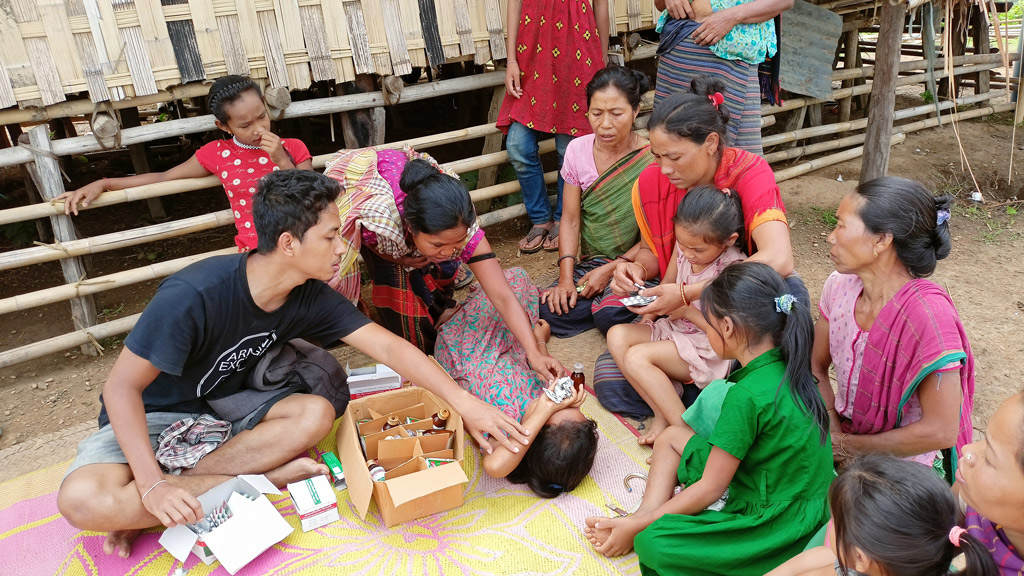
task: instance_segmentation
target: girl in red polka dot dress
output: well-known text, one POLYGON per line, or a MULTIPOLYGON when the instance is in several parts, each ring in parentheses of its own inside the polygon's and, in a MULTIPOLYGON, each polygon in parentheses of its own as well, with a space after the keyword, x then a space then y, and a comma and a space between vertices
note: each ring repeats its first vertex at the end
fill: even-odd
POLYGON ((218 140, 204 145, 187 161, 165 172, 143 174, 121 178, 104 178, 74 191, 63 194, 56 199, 65 199, 65 213, 77 215, 79 207, 85 208, 103 192, 174 180, 203 177, 214 174, 219 178, 231 205, 237 230, 235 242, 241 252, 256 249, 257 237, 252 220, 251 199, 262 176, 279 169, 312 169, 312 158, 306 146, 299 139, 282 139, 270 131, 270 119, 258 85, 248 77, 232 75, 218 79, 212 86, 209 93, 209 103, 217 127, 233 137, 229 140, 218 140))

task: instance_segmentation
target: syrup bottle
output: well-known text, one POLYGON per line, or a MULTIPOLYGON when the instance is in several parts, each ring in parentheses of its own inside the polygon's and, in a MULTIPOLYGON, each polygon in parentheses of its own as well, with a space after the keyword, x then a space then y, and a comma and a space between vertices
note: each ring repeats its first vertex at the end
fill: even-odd
POLYGON ((383 481, 386 473, 384 468, 373 459, 371 459, 366 462, 372 480, 376 482, 383 481))
POLYGON ((584 364, 576 362, 573 367, 573 371, 570 376, 570 378, 573 382, 575 388, 578 392, 584 385, 585 383, 584 364))
POLYGON ((389 416, 387 422, 383 426, 381 431, 386 431, 399 425, 400 421, 397 416, 391 415, 393 416, 389 416))
POLYGON ((435 430, 442 430, 446 428, 446 424, 447 420, 450 416, 450 412, 446 409, 441 409, 432 416, 433 428, 435 430))

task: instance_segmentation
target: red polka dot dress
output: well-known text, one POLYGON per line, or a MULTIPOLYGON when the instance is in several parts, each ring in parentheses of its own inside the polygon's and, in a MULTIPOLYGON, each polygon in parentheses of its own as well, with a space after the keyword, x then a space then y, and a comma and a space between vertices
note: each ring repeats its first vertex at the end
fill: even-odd
MULTIPOLYGON (((200 148, 195 155, 197 160, 203 167, 221 180, 232 209, 237 231, 235 242, 240 251, 255 250, 258 241, 252 218, 252 198, 256 191, 258 181, 262 176, 280 169, 263 149, 240 146, 234 139, 211 142, 200 148)), ((312 157, 304 143, 296 139, 282 139, 281 144, 296 166, 300 163, 312 157)))

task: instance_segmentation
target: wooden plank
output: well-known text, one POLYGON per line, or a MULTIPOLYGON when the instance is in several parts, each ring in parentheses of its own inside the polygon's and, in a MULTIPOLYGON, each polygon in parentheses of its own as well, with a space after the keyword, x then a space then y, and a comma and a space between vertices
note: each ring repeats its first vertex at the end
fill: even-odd
POLYGON ((860 180, 864 182, 886 175, 890 153, 889 139, 893 122, 896 88, 899 75, 900 49, 903 23, 907 9, 905 4, 892 5, 886 2, 882 5, 880 27, 876 52, 876 61, 871 92, 871 105, 869 110, 860 180))
POLYGON ((80 55, 91 102, 97 102, 109 101, 111 97, 104 75, 104 69, 91 32, 87 33, 77 33, 72 36, 76 50, 80 55))
MULTIPOLYGON (((851 69, 855 67, 859 48, 859 34, 858 30, 855 29, 844 32, 844 68, 851 69)), ((850 119, 852 104, 852 96, 841 99, 839 103, 840 108, 839 117, 840 122, 846 122, 850 119)), ((852 88, 855 84, 855 79, 843 80, 842 88, 852 88)))
MULTIPOLYGON (((206 75, 195 32, 193 21, 189 20, 176 20, 167 22, 167 29, 180 75, 182 84, 205 79, 206 75)), ((162 0, 166 2, 177 2, 182 1, 187 2, 187 0, 162 0)))
MULTIPOLYGON (((493 123, 497 120, 501 105, 504 99, 506 90, 504 84, 494 88, 488 114, 487 123, 493 123)), ((492 166, 480 169, 478 176, 477 188, 484 188, 495 184, 497 173, 497 168, 492 166)), ((484 145, 482 151, 484 155, 500 151, 502 143, 503 134, 499 132, 498 133, 486 136, 484 140, 484 145)))
POLYGON ((638 29, 642 26, 642 17, 641 0, 627 0, 627 17, 628 25, 631 30, 638 29))
POLYGON ((107 38, 114 39, 119 38, 112 13, 112 8, 109 2, 104 2, 101 8, 97 0, 82 0, 88 22, 91 36, 105 84, 111 99, 115 101, 124 99, 126 95, 124 88, 109 79, 119 72, 127 70, 127 65, 118 61, 122 59, 120 45, 114 41, 108 46, 107 38), (105 10, 111 13, 109 17, 105 19, 101 10, 105 10), (116 48, 117 54, 111 54, 116 48), (103 33, 106 28, 107 34, 103 33))
POLYGON ((19 36, 33 76, 31 84, 25 85, 37 87, 42 105, 49 105, 66 100, 56 65, 46 37, 46 31, 35 3, 31 0, 10 0, 9 12, 16 24, 3 34, 11 33, 19 36))
POLYGON ((203 64, 205 74, 209 77, 220 77, 226 74, 224 62, 224 50, 213 3, 208 1, 197 1, 189 3, 189 13, 190 13, 199 54, 203 64))
POLYGON ((285 64, 283 51, 275 13, 271 10, 265 10, 257 13, 264 54, 266 59, 267 73, 271 86, 288 86, 288 72, 285 64))
POLYGON ((375 73, 376 71, 372 61, 367 29, 363 13, 363 6, 361 0, 343 0, 342 5, 344 10, 351 50, 353 63, 356 74, 375 73))
MULTIPOLYGON (((27 53, 14 13, 18 11, 24 18, 23 9, 20 5, 11 4, 10 0, 3 0, 4 9, 0 9, 0 58, 4 65, 3 75, 10 81, 10 96, 17 104, 16 90, 23 88, 27 88, 36 86, 35 74, 32 69, 32 65, 27 53)), ((34 11, 34 5, 30 8, 34 11)))
MULTIPOLYGON (((145 143, 128 145, 128 147, 134 170, 136 174, 143 174, 151 172, 148 154, 145 143)), ((119 112, 122 128, 136 127, 141 125, 138 108, 127 108, 119 112)), ((146 201, 151 217, 157 220, 167 219, 167 214, 160 198, 150 198, 146 201)))
POLYGON ((437 67, 444 63, 445 59, 438 22, 438 15, 435 7, 434 0, 418 0, 420 20, 423 37, 425 44, 425 50, 429 62, 432 67, 437 67))
MULTIPOLYGON (((140 26, 117 27, 124 48, 124 52, 135 93, 141 95, 154 94, 158 90, 153 72, 153 68, 140 26)), ((135 12, 135 0, 110 0, 115 14, 130 12, 135 12)))
POLYGON ((826 99, 831 93, 831 79, 832 65, 837 44, 842 31, 842 18, 833 12, 813 5, 803 0, 795 0, 793 8, 782 13, 782 30, 799 30, 806 33, 794 34, 783 34, 779 51, 783 56, 780 63, 780 84, 782 88, 795 93, 826 99))
POLYGON ((309 64, 309 57, 304 37, 303 23, 298 0, 273 0, 273 8, 280 38, 281 45, 288 78, 287 84, 291 89, 302 90, 307 89, 311 83, 311 74, 309 64))
MULTIPOLYGON (((29 167, 38 189, 46 200, 51 200, 65 192, 58 161, 44 153, 33 152, 33 165, 29 167)), ((76 297, 71 300, 72 318, 77 329, 83 329, 95 325, 97 321, 95 304, 91 296, 76 297)), ((71 217, 58 215, 50 217, 57 241, 61 242, 77 240, 71 217)), ((61 266, 67 283, 77 283, 85 278, 85 266, 80 258, 66 258, 61 260, 61 266)), ((29 130, 29 141, 36 148, 52 154, 47 125, 39 125, 29 130)), ((95 355, 96 351, 90 346, 82 346, 82 353, 95 355)))
POLYGON ((336 76, 327 39, 327 34, 323 11, 320 5, 304 5, 299 8, 312 77, 314 81, 335 80, 336 76))
POLYGON ((466 0, 454 0, 456 30, 459 37, 459 43, 461 54, 468 55, 475 53, 475 46, 469 8, 466 0))
POLYGON ((406 44, 404 31, 402 26, 399 0, 380 0, 383 20, 383 25, 387 41, 394 75, 402 75, 411 73, 412 69, 409 52, 406 44))
POLYGON ((238 14, 229 14, 215 17, 221 36, 221 43, 223 47, 224 64, 227 74, 250 75, 250 69, 246 51, 241 38, 239 19, 238 14))
MULTIPOLYGON (((7 108, 17 105, 17 100, 15 97, 11 80, 7 72, 7 66, 4 61, 3 54, 0 54, 0 108, 7 108)), ((1 131, 3 126, 0 126, 1 131)))
POLYGON ((178 67, 174 52, 174 48, 170 39, 160 0, 134 0, 134 11, 145 43, 144 47, 149 56, 154 78, 158 88, 181 83, 178 67))
POLYGON ((485 6, 485 15, 490 47, 491 59, 498 60, 507 58, 506 50, 504 28, 502 21, 502 14, 500 5, 498 0, 484 0, 485 6))
POLYGON ((232 14, 237 18, 239 37, 244 48, 243 53, 247 59, 248 75, 255 78, 266 78, 268 75, 262 35, 255 32, 260 29, 260 23, 257 15, 256 4, 253 0, 226 0, 222 5, 221 9, 217 11, 218 16, 232 14), (235 8, 234 12, 228 12, 227 9, 232 3, 235 8))
MULTIPOLYGON (((69 93, 82 91, 87 87, 83 77, 83 66, 79 55, 75 48, 73 39, 72 26, 69 20, 64 0, 36 0, 40 18, 39 22, 44 27, 47 49, 54 64, 58 75, 56 79, 61 85, 61 93, 59 101, 65 101, 65 92, 69 93)), ((75 21, 83 21, 80 17, 75 21)))

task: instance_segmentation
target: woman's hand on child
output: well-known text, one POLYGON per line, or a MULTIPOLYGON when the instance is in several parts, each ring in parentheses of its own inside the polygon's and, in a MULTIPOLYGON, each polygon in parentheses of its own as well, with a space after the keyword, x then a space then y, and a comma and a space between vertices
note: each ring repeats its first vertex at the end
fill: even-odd
POLYGON ((723 39, 732 29, 738 22, 732 16, 736 13, 731 13, 727 10, 715 12, 708 16, 692 34, 692 38, 697 45, 708 46, 715 44, 723 39))
POLYGON ((483 450, 488 454, 492 453, 492 444, 486 440, 488 436, 510 451, 516 453, 520 452, 520 446, 528 445, 530 432, 517 421, 495 407, 467 392, 452 405, 462 417, 465 429, 483 450))
POLYGON ((694 13, 689 1, 687 0, 665 0, 665 7, 671 17, 675 19, 693 19, 694 13))
POLYGON ((294 168, 292 161, 283 147, 281 142, 281 138, 272 132, 267 131, 260 134, 260 140, 259 147, 269 155, 272 162, 276 165, 283 168, 294 168))
POLYGON ((563 365, 556 359, 548 354, 538 353, 527 357, 528 361, 533 369, 546 381, 552 381, 566 374, 567 372, 563 365))
POLYGON ((91 202, 101 195, 105 190, 105 181, 102 179, 93 182, 76 190, 70 192, 66 192, 56 197, 55 201, 64 201, 64 214, 67 215, 73 214, 77 217, 79 208, 87 208, 91 202))
POLYGON ((578 293, 575 285, 570 281, 560 281, 556 286, 542 293, 540 299, 540 304, 547 304, 549 311, 555 314, 560 315, 568 313, 576 304, 578 293))

